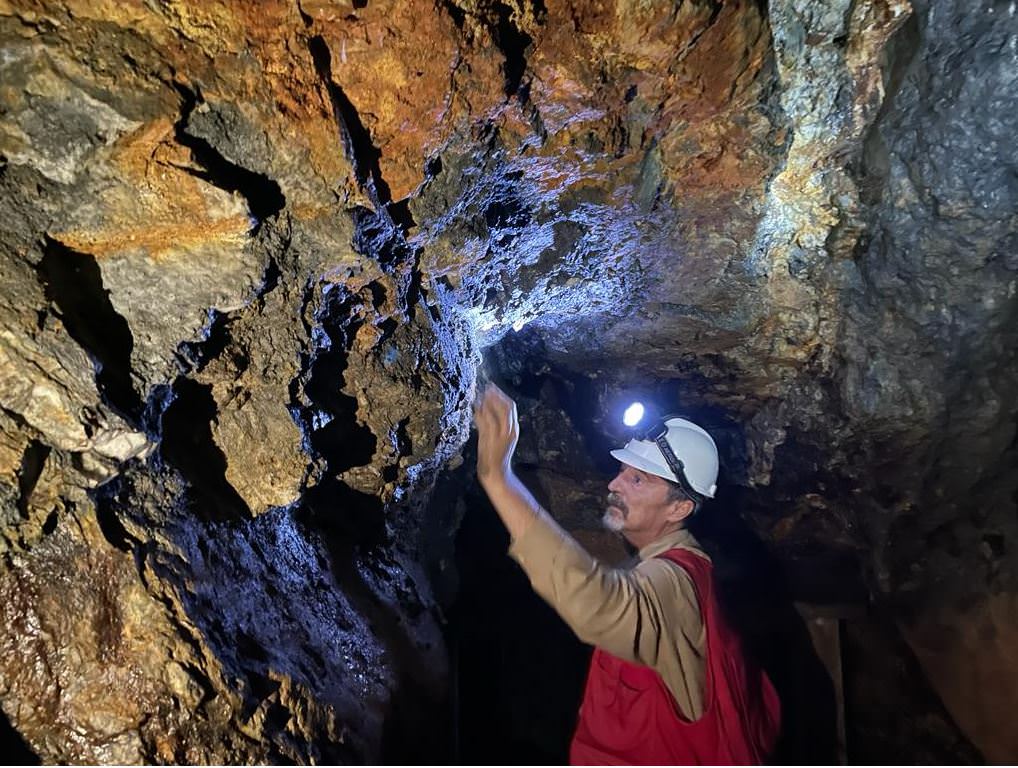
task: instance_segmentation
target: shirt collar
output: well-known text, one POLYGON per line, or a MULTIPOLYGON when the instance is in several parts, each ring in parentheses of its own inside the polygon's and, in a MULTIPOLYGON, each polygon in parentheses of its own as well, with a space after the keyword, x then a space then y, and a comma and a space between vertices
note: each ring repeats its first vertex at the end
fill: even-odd
POLYGON ((707 557, 701 546, 692 533, 683 528, 667 534, 647 545, 639 551, 638 556, 641 561, 647 560, 676 547, 680 547, 694 551, 696 554, 707 557))

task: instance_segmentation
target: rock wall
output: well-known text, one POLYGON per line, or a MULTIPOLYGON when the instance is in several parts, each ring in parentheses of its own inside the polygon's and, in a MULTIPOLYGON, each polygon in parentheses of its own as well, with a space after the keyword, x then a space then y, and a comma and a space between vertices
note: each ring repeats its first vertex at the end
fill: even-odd
POLYGON ((472 379, 469 339, 416 267, 417 255, 347 143, 356 117, 340 112, 310 24, 296 7, 98 5, 2 6, 4 236, 2 469, 3 475, 3 706, 11 724, 49 762, 356 762, 400 754, 410 736, 441 745, 445 654, 432 598, 419 566, 420 506, 435 469, 464 440, 466 393, 472 379), (431 706, 435 719, 405 713, 431 706))
MULTIPOLYGON (((1 705, 10 722, 45 761, 371 761, 445 752, 446 651, 432 581, 447 561, 458 508, 427 503, 438 471, 459 462, 481 349, 505 340, 503 374, 524 358, 575 384, 583 415, 602 436, 618 399, 633 390, 714 414, 738 511, 821 602, 862 595, 894 615, 949 710, 988 759, 1013 760, 1017 748, 994 718, 1015 704, 1002 692, 997 709, 971 707, 978 676, 1014 670, 1004 643, 985 646, 979 670, 971 666, 973 634, 940 632, 944 623, 1012 635, 1016 524, 1015 203, 1015 13, 1007 3, 915 0, 613 2, 504 0, 107 3, 76 0, 0 0, 0 255, 5 287, 0 297, 1 705)), ((578 491, 539 472, 564 497, 578 491)))

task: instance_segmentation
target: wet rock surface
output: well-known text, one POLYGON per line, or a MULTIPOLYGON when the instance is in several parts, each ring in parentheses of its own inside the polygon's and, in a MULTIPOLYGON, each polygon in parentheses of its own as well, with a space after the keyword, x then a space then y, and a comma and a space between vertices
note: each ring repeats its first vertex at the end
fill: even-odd
MULTIPOLYGON (((0 706, 27 746, 46 762, 348 762, 458 758, 449 719, 470 606, 484 615, 484 557, 465 560, 456 546, 486 548, 466 521, 482 501, 470 483, 469 404, 480 364, 518 396, 524 421, 519 470, 563 523, 607 560, 626 555, 597 525, 617 407, 636 396, 697 415, 715 434, 723 455, 722 516, 704 531, 765 650, 798 641, 798 629, 765 618, 797 602, 867 606, 881 618, 846 631, 846 653, 897 660, 861 669, 848 693, 849 755, 861 760, 1014 761, 1018 747, 1001 714, 1015 710, 1014 657, 1018 483, 1016 327, 1015 9, 1006 3, 945 0, 607 2, 468 1, 126 4, 0 0, 0 599, 0 706), (886 676, 905 716, 866 717, 886 676), (761 592, 779 581, 782 602, 761 592)), ((556 758, 555 736, 520 724, 514 756, 556 758)), ((548 697, 549 720, 566 732, 571 701, 548 697)), ((538 607, 525 614, 551 628, 538 607)))

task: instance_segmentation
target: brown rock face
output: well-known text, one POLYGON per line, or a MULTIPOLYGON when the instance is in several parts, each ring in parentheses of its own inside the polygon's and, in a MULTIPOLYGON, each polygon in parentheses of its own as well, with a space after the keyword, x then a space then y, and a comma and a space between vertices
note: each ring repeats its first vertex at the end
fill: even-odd
POLYGON ((4 627, 4 700, 20 702, 16 717, 19 728, 32 738, 33 747, 55 762, 139 763, 151 760, 201 763, 222 755, 238 761, 266 759, 265 751, 226 727, 230 706, 211 694, 202 669, 207 665, 190 638, 141 582, 134 558, 109 546, 92 509, 85 508, 74 518, 67 517, 29 555, 17 555, 3 576, 0 588, 6 596, 0 619, 4 627), (213 748, 210 739, 225 740, 213 748))
MULTIPOLYGON (((980 699, 991 679, 1012 677, 1018 529, 1015 186, 1014 14, 1000 4, 929 0, 687 0, 440 0, 95 2, 82 0, 0 0, 0 646, 0 707, 33 751, 48 762, 363 762, 455 759, 443 618, 456 591, 451 534, 478 500, 461 456, 480 362, 518 395, 525 418, 520 469, 556 515, 606 559, 624 554, 596 526, 614 409, 629 396, 698 414, 717 436, 725 468, 718 508, 784 570, 796 601, 868 604, 884 622, 855 625, 846 644, 904 659, 906 638, 929 682, 914 696, 891 662, 858 671, 857 714, 880 704, 874 679, 884 675, 926 730, 907 723, 873 738, 891 757, 957 760, 1018 757, 998 714, 1014 710, 1016 685, 980 699)), ((889 716, 849 724, 855 739, 882 728, 889 716)))

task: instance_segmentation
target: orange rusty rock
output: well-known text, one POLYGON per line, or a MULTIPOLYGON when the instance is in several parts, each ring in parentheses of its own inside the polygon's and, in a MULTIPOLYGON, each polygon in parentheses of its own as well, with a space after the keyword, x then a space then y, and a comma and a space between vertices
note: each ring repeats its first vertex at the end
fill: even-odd
POLYGON ((191 248, 212 242, 234 244, 241 247, 252 224, 246 215, 237 216, 211 221, 197 222, 193 220, 185 226, 173 223, 157 224, 153 223, 140 227, 108 229, 98 232, 71 231, 55 233, 55 238, 73 250, 89 253, 100 259, 107 256, 136 250, 144 251, 155 259, 179 248, 191 248))
MULTIPOLYGON (((388 185, 393 200, 400 200, 412 192, 423 180, 425 159, 446 139, 465 112, 484 114, 497 100, 497 96, 479 104, 472 102, 479 95, 468 86, 465 94, 458 93, 459 70, 470 53, 461 49, 453 20, 446 14, 436 11, 433 2, 414 1, 395 3, 373 3, 339 17, 332 4, 304 3, 303 10, 312 19, 311 33, 320 35, 330 50, 332 79, 350 101, 380 154, 379 164, 382 177, 388 185)), ((475 74, 491 78, 492 69, 490 65, 475 74)))
POLYGON ((104 226, 97 230, 67 230, 54 233, 54 237, 73 249, 90 253, 99 258, 115 253, 140 249, 157 258, 167 252, 211 242, 243 244, 252 225, 240 201, 229 202, 229 196, 189 172, 192 166, 189 150, 173 142, 173 124, 167 119, 160 119, 141 127, 117 142, 110 158, 112 166, 122 174, 123 181, 134 185, 134 199, 127 201, 115 188, 102 193, 104 226))

